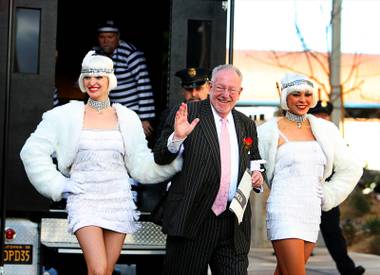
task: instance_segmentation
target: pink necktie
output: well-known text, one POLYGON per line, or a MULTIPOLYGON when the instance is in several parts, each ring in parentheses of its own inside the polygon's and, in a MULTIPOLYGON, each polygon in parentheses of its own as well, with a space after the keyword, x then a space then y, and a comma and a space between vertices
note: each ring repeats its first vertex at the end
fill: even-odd
POLYGON ((229 190, 231 170, 231 151, 229 134, 227 124, 227 118, 222 118, 221 121, 221 126, 220 147, 221 169, 221 178, 219 190, 215 200, 212 207, 213 212, 218 216, 226 209, 229 190))

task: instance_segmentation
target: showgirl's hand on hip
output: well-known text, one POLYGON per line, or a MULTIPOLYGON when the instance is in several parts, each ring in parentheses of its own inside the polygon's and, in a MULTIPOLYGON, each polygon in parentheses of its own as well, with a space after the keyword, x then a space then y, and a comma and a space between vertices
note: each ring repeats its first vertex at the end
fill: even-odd
POLYGON ((65 182, 63 186, 62 193, 63 198, 67 198, 69 195, 76 194, 82 194, 85 192, 84 188, 82 184, 75 181, 69 178, 65 181, 65 182))

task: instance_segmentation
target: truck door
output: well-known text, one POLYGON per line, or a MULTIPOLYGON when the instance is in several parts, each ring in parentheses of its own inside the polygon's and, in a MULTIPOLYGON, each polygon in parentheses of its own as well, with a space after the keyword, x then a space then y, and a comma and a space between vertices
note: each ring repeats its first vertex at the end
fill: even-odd
POLYGON ((178 103, 182 100, 182 96, 180 92, 180 81, 174 76, 175 72, 186 67, 201 67, 211 69, 218 65, 226 63, 226 42, 227 20, 227 1, 215 0, 172 0, 171 23, 169 58, 169 92, 168 105, 172 106, 178 103))
MULTIPOLYGON (((54 89, 56 34, 57 0, 11 0, 2 2, 0 12, 0 61, 0 92, 1 96, 0 105, 0 117, 1 129, 4 129, 4 122, 7 115, 4 111, 6 102, 9 102, 8 126, 6 131, 2 131, 1 142, 6 136, 8 141, 6 161, 6 171, 1 171, 6 173, 6 196, 7 210, 16 211, 42 211, 48 208, 49 202, 38 195, 26 177, 19 155, 22 145, 41 119, 42 113, 52 107, 53 93, 54 89)), ((4 144, 2 141, 1 146, 1 152, 4 153, 4 144)), ((0 163, 3 168, 5 163, 0 163)))

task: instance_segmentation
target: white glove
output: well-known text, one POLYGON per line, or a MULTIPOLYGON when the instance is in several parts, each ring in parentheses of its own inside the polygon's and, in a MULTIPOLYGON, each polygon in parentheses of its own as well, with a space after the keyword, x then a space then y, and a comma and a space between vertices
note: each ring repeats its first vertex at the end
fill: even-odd
POLYGON ((82 184, 70 178, 67 178, 63 186, 62 193, 62 197, 64 198, 68 198, 69 195, 76 194, 83 194, 85 190, 82 184))
POLYGON ((323 187, 322 185, 317 185, 316 188, 316 194, 319 199, 321 199, 321 206, 323 206, 324 202, 324 198, 323 187))

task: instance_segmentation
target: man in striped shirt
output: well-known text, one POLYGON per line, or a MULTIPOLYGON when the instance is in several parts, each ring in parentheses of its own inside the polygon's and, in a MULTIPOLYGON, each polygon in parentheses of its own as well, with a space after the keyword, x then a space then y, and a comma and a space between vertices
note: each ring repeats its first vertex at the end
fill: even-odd
POLYGON ((110 91, 109 97, 112 103, 119 103, 135 111, 141 119, 145 134, 148 137, 152 135, 153 128, 150 121, 155 118, 155 105, 153 92, 144 55, 144 53, 140 51, 133 45, 120 39, 120 33, 119 29, 112 20, 108 20, 98 26, 97 31, 98 46, 94 48, 98 53, 106 55, 112 59, 114 63, 114 72, 117 79, 117 87, 110 91))

